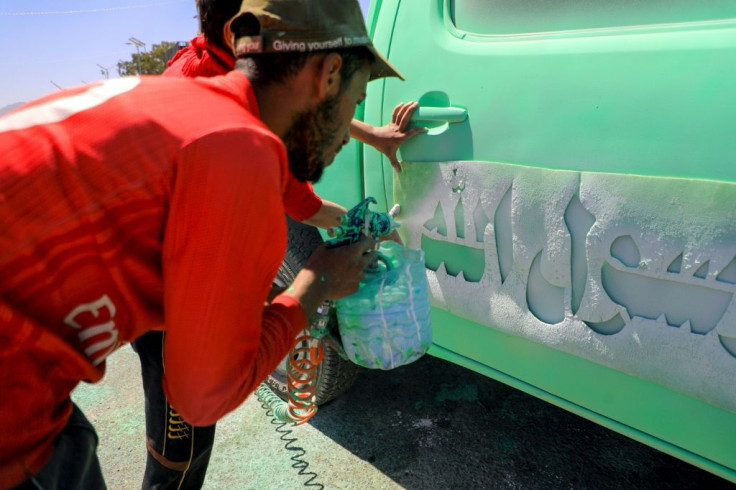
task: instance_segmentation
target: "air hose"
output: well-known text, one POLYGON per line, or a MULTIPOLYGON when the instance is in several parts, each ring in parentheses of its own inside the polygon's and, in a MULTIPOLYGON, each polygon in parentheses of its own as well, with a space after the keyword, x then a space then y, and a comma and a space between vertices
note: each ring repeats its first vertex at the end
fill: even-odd
MULTIPOLYGON (((383 242, 373 253, 376 260, 367 269, 357 293, 337 301, 337 315, 340 333, 339 339, 330 331, 329 322, 335 303, 326 300, 311 318, 307 327, 297 339, 288 356, 287 369, 287 401, 282 400, 267 384, 261 384, 255 391, 256 396, 266 410, 287 450, 293 451, 292 461, 301 476, 309 478, 303 485, 310 487, 325 488, 315 481, 317 473, 307 471, 309 463, 304 460, 305 450, 295 445, 296 437, 289 437, 292 431, 285 426, 303 424, 317 413, 318 368, 324 357, 325 346, 329 346, 342 357, 364 367, 390 369, 413 361, 425 353, 431 344, 431 336, 424 255, 420 250, 410 251, 396 242, 383 242)), ((341 219, 341 225, 327 231, 333 238, 325 243, 330 248, 357 242, 363 235, 370 235, 375 239, 392 234, 398 225, 393 218, 399 211, 398 204, 388 213, 375 213, 368 210, 369 203, 376 203, 375 199, 369 197, 347 212, 341 219)))
POLYGON ((316 399, 318 366, 323 361, 325 344, 336 350, 342 357, 346 358, 344 350, 337 339, 332 338, 328 324, 331 310, 335 305, 330 301, 325 301, 311 318, 309 328, 297 337, 288 357, 287 370, 287 388, 288 400, 284 401, 264 382, 255 391, 255 395, 264 406, 272 411, 274 416, 278 421, 300 425, 309 420, 317 411, 316 399))
POLYGON ((316 338, 305 332, 296 339, 296 341, 290 352, 287 365, 287 379, 288 401, 283 400, 271 390, 267 384, 263 383, 256 389, 255 393, 260 402, 273 412, 273 416, 281 422, 293 423, 299 425, 309 420, 317 411, 316 397, 318 365, 322 362, 324 355, 324 345, 320 338, 316 338))
POLYGON ((281 440, 285 442, 285 448, 292 453, 292 467, 298 470, 300 476, 307 478, 303 486, 323 489, 325 486, 315 481, 319 475, 309 470, 309 463, 304 459, 305 449, 296 445, 297 438, 292 436, 292 431, 285 426, 303 424, 317 413, 316 396, 317 382, 317 369, 324 356, 324 346, 323 341, 328 333, 328 320, 333 304, 326 300, 318 309, 311 319, 309 331, 305 330, 296 340, 290 352, 287 370, 287 379, 288 401, 282 400, 266 383, 262 383, 255 391, 255 395, 272 419, 271 423, 275 425, 281 440))

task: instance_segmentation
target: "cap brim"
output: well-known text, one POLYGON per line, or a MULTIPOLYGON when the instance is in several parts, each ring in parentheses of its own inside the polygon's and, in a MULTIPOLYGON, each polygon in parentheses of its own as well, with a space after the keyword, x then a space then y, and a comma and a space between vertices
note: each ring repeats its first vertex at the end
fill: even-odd
POLYGON ((403 76, 389 63, 387 59, 376 50, 373 45, 366 45, 370 52, 374 55, 375 59, 370 76, 370 80, 386 77, 396 77, 402 80, 405 80, 403 76))

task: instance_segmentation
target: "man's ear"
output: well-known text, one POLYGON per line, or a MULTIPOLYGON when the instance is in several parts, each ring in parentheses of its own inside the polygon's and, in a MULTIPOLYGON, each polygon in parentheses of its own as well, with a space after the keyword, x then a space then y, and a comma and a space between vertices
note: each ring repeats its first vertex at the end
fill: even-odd
POLYGON ((334 96, 338 94, 341 82, 340 71, 343 61, 341 55, 334 53, 329 53, 324 58, 319 68, 319 80, 318 93, 320 100, 334 96))
POLYGON ((225 45, 230 51, 234 51, 234 42, 232 33, 229 21, 223 27, 222 35, 222 39, 225 45))

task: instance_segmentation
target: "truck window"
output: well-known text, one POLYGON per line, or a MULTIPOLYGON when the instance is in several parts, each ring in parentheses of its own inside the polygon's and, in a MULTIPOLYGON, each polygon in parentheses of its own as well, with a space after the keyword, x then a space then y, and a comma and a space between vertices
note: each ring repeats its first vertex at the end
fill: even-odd
POLYGON ((625 27, 732 19, 736 21, 736 2, 729 0, 614 0, 603 2, 596 0, 449 0, 450 12, 456 28, 467 33, 492 35, 524 34, 600 28, 625 27))

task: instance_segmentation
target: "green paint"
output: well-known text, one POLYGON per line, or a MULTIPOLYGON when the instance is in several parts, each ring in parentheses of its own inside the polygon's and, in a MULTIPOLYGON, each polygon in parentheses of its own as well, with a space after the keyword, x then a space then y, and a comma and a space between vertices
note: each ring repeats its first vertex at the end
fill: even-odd
POLYGON ((434 213, 433 217, 424 224, 425 228, 430 231, 434 231, 438 234, 446 237, 448 232, 447 227, 446 221, 444 217, 443 209, 440 203, 438 203, 434 213))
POLYGON ((658 25, 684 22, 720 20, 736 17, 736 4, 731 0, 709 0, 705 9, 702 4, 688 0, 618 0, 614 2, 601 2, 597 0, 578 0, 566 3, 552 2, 505 0, 496 0, 492 2, 485 0, 465 0, 453 3, 453 17, 458 28, 468 32, 483 35, 525 34, 532 32, 548 32, 598 28, 613 28, 625 26, 658 25))
POLYGON ((341 338, 348 358, 357 364, 367 367, 389 370, 413 362, 425 353, 431 344, 430 308, 424 256, 420 250, 406 248, 394 241, 382 241, 377 252, 383 259, 384 267, 367 270, 359 289, 355 294, 336 300, 337 319, 341 338))
POLYGON ((426 265, 429 270, 437 271, 443 263, 448 274, 452 276, 456 276, 462 272, 466 281, 473 282, 479 282, 485 271, 485 253, 482 248, 472 247, 433 239, 423 234, 421 242, 421 247, 425 252, 426 265), (450 261, 446 260, 449 256, 453 259, 450 261))
MULTIPOLYGON (((736 182, 736 140, 733 136, 733 111, 736 101, 736 27, 736 3, 726 0, 707 3, 657 0, 649 3, 626 0, 606 5, 606 15, 600 15, 600 2, 581 0, 579 7, 563 15, 555 8, 569 6, 564 2, 546 2, 544 15, 528 8, 541 2, 450 0, 423 1, 373 0, 367 19, 374 43, 406 77, 406 81, 387 79, 369 83, 362 118, 377 127, 388 123, 395 104, 418 99, 424 108, 467 108, 467 119, 453 123, 427 122, 432 130, 409 141, 400 150, 401 161, 427 163, 412 182, 400 181, 403 196, 421 196, 439 176, 438 162, 469 160, 509 163, 550 170, 570 170, 590 175, 610 174, 612 183, 626 175, 693 178, 705 181, 736 182)), ((736 476, 736 414, 664 386, 559 350, 554 346, 513 335, 437 308, 433 309, 434 354, 483 373, 735 482, 736 476)), ((393 205, 394 175, 386 159, 372 148, 351 143, 338 157, 317 189, 320 195, 348 207, 365 195, 376 195, 380 211, 393 205)), ((445 243, 423 242, 428 267, 434 270, 451 258, 448 272, 481 281, 484 270, 500 269, 504 287, 512 287, 517 259, 503 243, 487 265, 481 248, 468 247, 451 240, 445 243)), ((453 233, 483 242, 486 223, 503 229, 511 214, 493 215, 479 208, 449 208, 436 212, 433 240, 453 233), (454 216, 476 224, 472 234, 443 221, 454 216)), ((700 190, 686 180, 672 184, 680 188, 643 188, 620 199, 642 215, 659 216, 671 206, 671 195, 700 190)), ((733 200, 711 193, 697 201, 733 211, 733 200)), ((627 327, 601 328, 610 317, 607 312, 596 324, 605 334, 622 335, 627 327)), ((684 268, 678 252, 670 257, 672 275, 684 268)), ((399 222, 413 212, 397 192, 402 209, 399 222)), ((579 307, 584 296, 579 283, 571 306, 579 307)), ((468 201, 468 189, 458 185, 455 194, 468 201)), ((697 231, 702 224, 693 220, 681 226, 697 231)), ((620 187, 610 187, 605 195, 619 196, 620 187)), ((735 277, 724 269, 720 276, 727 283, 735 277)), ((585 244, 583 229, 576 250, 585 244)), ((497 197, 510 189, 510 181, 497 197)))
POLYGON ((434 344, 429 353, 466 367, 528 393, 657 449, 728 479, 736 482, 736 454, 733 435, 736 431, 736 417, 734 413, 652 383, 557 350, 551 347, 498 331, 458 317, 438 309, 433 309, 434 344))

